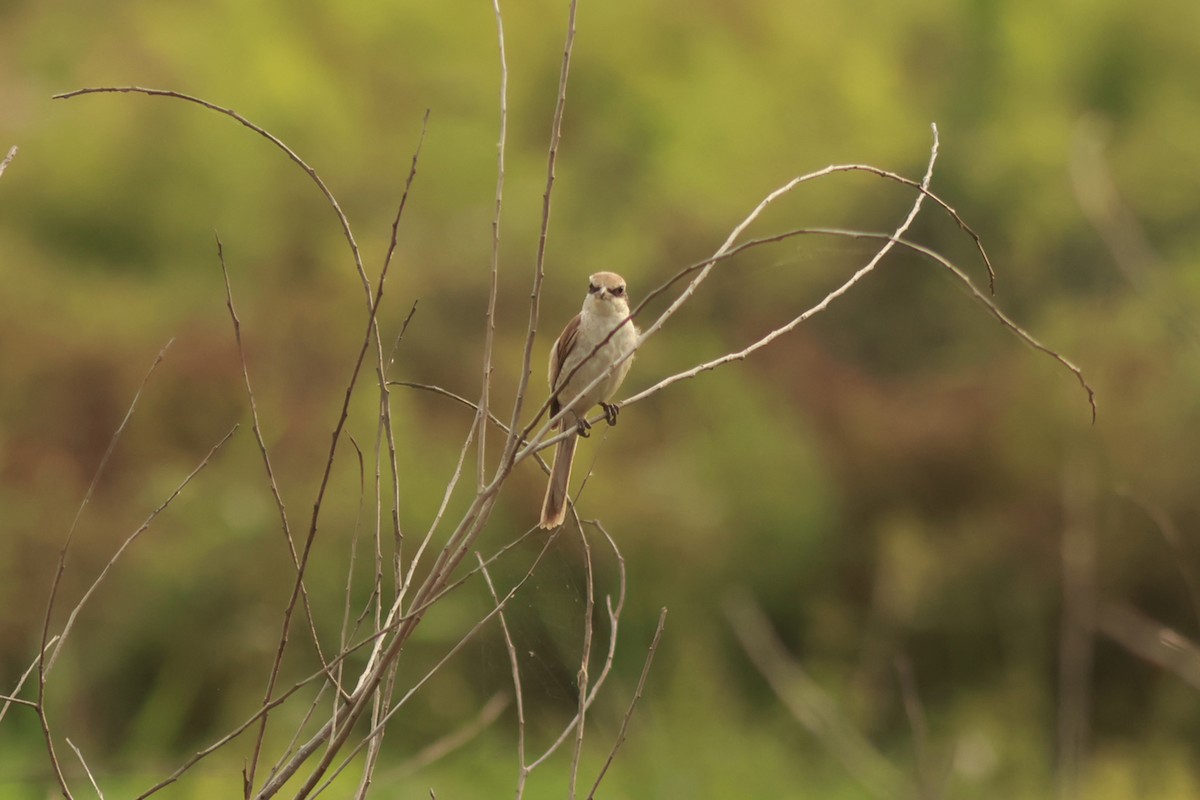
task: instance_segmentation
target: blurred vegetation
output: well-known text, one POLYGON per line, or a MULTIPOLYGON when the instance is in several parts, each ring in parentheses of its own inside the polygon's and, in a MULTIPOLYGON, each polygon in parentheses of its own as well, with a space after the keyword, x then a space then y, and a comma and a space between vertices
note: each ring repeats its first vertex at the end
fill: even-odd
MULTIPOLYGON (((581 510, 604 519, 627 559, 630 586, 614 677, 590 719, 584 775, 599 769, 637 679, 660 605, 671 613, 646 694, 605 788, 604 797, 866 797, 865 789, 779 704, 732 635, 721 603, 736 588, 757 599, 792 653, 860 733, 909 776, 919 755, 894 665, 908 659, 928 722, 928 757, 953 798, 1053 797, 1060 789, 1062 531, 1084 523, 1095 538, 1097 591, 1195 640, 1200 628, 1188 581, 1197 575, 1200 255, 1199 4, 932 0, 919 3, 661 0, 581 4, 550 237, 542 333, 556 332, 577 307, 587 273, 612 267, 628 277, 634 297, 712 250, 763 195, 792 176, 833 163, 869 163, 919 178, 936 120, 943 145, 933 185, 980 233, 999 271, 997 302, 1027 329, 1080 365, 1099 392, 1096 425, 1072 377, 1010 336, 933 264, 901 252, 831 309, 750 360, 675 386, 625 413, 619 428, 581 448, 580 464, 596 463, 581 510), (1083 482, 1087 503, 1074 511, 1067 495, 1083 482)), ((81 746, 109 797, 133 796, 247 716, 259 701, 291 576, 249 421, 212 232, 224 241, 265 431, 292 518, 306 519, 363 325, 363 297, 336 220, 301 170, 233 121, 175 101, 126 95, 51 101, 51 94, 86 86, 131 84, 189 92, 237 110, 282 138, 319 170, 351 218, 371 272, 377 273, 425 108, 432 114, 381 323, 390 338, 419 299, 392 374, 476 396, 490 249, 500 80, 492 8, 487 3, 59 2, 0 6, 0 150, 21 149, 0 182, 0 689, 7 692, 35 654, 57 552, 109 439, 156 352, 174 338, 84 516, 67 567, 56 625, 116 549, 236 421, 244 428, 119 564, 81 618, 47 693, 57 733, 81 746)), ((1200 796, 1200 692, 1102 635, 1084 688, 1092 709, 1078 789, 1087 798, 1200 796)), ((509 404, 518 372, 567 4, 505 3, 510 85, 496 399, 509 404)), ((872 254, 866 244, 805 238, 731 261, 637 359, 629 390, 746 343, 816 302, 872 254)), ((512 708, 476 742, 418 774, 395 771, 423 745, 460 725, 510 681, 503 641, 491 626, 424 690, 385 741, 379 796, 495 797, 516 782, 512 708)), ((511 612, 528 679, 532 739, 539 743, 572 714, 583 588, 578 542, 563 537, 511 612)), ((470 416, 439 397, 395 391, 404 527, 419 533, 431 522, 470 416)), ((754 230, 823 225, 888 231, 904 217, 912 195, 867 175, 839 175, 799 189, 754 230)), ((335 631, 360 495, 357 464, 343 448, 311 578, 319 621, 335 631)), ((15 707, 0 727, 0 798, 44 798, 52 784, 34 715, 15 707)), ((414 677, 488 607, 484 587, 473 584, 427 618, 403 672, 414 677)), ((535 522, 543 477, 531 467, 514 478, 483 545, 492 550, 535 522)), ((235 743, 164 796, 233 796, 247 748, 235 743)), ((969 240, 929 205, 910 235, 983 278, 969 240)), ((357 402, 350 430, 365 448, 375 440, 370 386, 357 402)), ((529 797, 562 797, 566 764, 534 774, 529 797)), ((312 668, 298 645, 283 680, 312 668)), ((74 786, 86 779, 59 740, 74 786)), ((604 561, 598 585, 611 592, 615 573, 604 561)), ((536 350, 538 391, 549 335, 536 350)))

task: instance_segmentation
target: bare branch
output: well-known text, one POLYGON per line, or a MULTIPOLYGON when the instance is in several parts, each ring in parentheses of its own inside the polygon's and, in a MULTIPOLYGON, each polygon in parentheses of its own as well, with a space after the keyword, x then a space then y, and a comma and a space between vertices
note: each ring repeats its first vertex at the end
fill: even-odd
MULTIPOLYGON (((974 285, 963 271, 939 253, 916 243, 886 234, 836 229, 813 228, 790 231, 788 235, 820 235, 859 239, 895 241, 899 245, 929 258, 947 270, 963 284, 974 298, 983 305, 998 322, 1026 344, 1053 359, 1070 372, 1086 393, 1093 424, 1097 413, 1095 393, 1079 368, 1063 356, 1045 345, 1014 322, 974 285)), ((823 300, 783 327, 774 330, 744 350, 731 353, 671 376, 621 402, 623 407, 643 400, 674 383, 691 378, 732 361, 741 360, 824 309, 846 289, 844 284, 823 300)), ((557 439, 540 440, 535 435, 532 439, 540 450, 557 439)), ((602 416, 596 415, 591 421, 600 420, 602 416)))
MULTIPOLYGON (((494 617, 498 615, 517 592, 532 577, 537 567, 556 539, 556 534, 551 534, 525 573, 500 601, 455 643, 422 678, 415 682, 387 713, 345 757, 342 762, 322 785, 318 791, 323 791, 348 766, 359 751, 386 726, 393 716, 435 675, 494 617)), ((331 764, 334 756, 338 751, 338 747, 330 746, 321 762, 298 793, 296 797, 306 797, 312 792, 320 778, 331 764)), ((345 738, 347 732, 344 728, 341 738, 345 738)), ((265 797, 266 787, 260 795, 265 797)))
MULTIPOLYGON (((602 373, 580 391, 573 400, 562 404, 563 410, 547 421, 533 438, 535 442, 540 442, 577 399, 593 389, 624 361, 632 357, 638 348, 673 316, 692 295, 718 263, 741 250, 801 234, 796 230, 774 237, 747 242, 740 246, 733 244, 769 205, 801 184, 838 171, 862 170, 917 187, 919 193, 908 216, 871 261, 823 302, 827 305, 872 271, 879 262, 911 224, 919 211, 924 197, 929 195, 928 187, 938 154, 939 144, 937 126, 931 126, 933 138, 929 163, 923 181, 919 184, 873 167, 858 165, 833 166, 795 178, 767 195, 746 218, 739 223, 712 257, 682 270, 655 290, 649 292, 624 321, 599 343, 593 349, 563 380, 564 384, 615 335, 621 325, 630 324, 646 305, 686 276, 696 274, 670 305, 639 337, 633 350, 602 373)), ((798 325, 807 317, 803 315, 739 354, 730 354, 724 358, 730 361, 742 358, 798 325)), ((683 373, 621 403, 628 405, 673 382, 691 376, 683 373)), ((529 434, 549 405, 551 398, 547 397, 537 413, 523 432, 523 437, 529 434)), ((953 210, 941 200, 936 200, 969 232, 973 235, 953 210)), ((990 263, 980 243, 980 251, 990 270, 990 263)), ((716 368, 718 362, 710 362, 708 369, 716 368)), ((702 365, 694 374, 705 369, 702 365)), ((564 437, 560 434, 552 442, 564 437)))
POLYGON ((76 513, 61 549, 44 616, 40 652, 38 660, 39 688, 39 703, 41 697, 46 675, 56 659, 64 637, 69 629, 69 624, 61 636, 55 637, 57 642, 47 664, 45 658, 50 645, 49 628, 57 593, 65 567, 66 558, 79 522, 84 510, 87 506, 125 428, 130 420, 140 398, 151 376, 162 361, 174 340, 170 339, 161 349, 137 389, 124 417, 113 434, 106 450, 99 463, 83 499, 76 513))
MULTIPOLYGON (((921 182, 917 184, 903 177, 862 165, 833 166, 795 179, 768 196, 734 231, 717 253, 717 257, 735 252, 731 247, 736 238, 759 214, 771 201, 800 183, 839 171, 861 170, 915 187, 919 192, 907 216, 866 265, 855 272, 846 282, 829 294, 817 305, 743 350, 698 367, 692 375, 681 373, 655 385, 664 387, 674 382, 734 360, 740 360, 791 330, 813 315, 821 311, 873 271, 876 267, 907 231, 920 211, 924 198, 930 196, 953 216, 974 239, 987 266, 990 281, 993 275, 989 260, 979 238, 948 205, 928 192, 939 151, 940 141, 937 126, 931 124, 932 142, 926 172, 921 182)), ((693 280, 684 294, 694 290, 715 264, 715 259, 699 265, 700 275, 693 280)), ((657 389, 653 387, 623 402, 625 406, 644 398, 657 389)), ((696 266, 688 268, 673 278, 663 288, 695 270, 696 266)), ((656 292, 646 297, 638 308, 653 299, 656 292)), ((655 323, 661 326, 671 309, 655 323)), ((682 295, 671 307, 678 308, 682 295)))
POLYGON ((588 796, 587 800, 593 800, 601 782, 612 764, 620 747, 626 739, 629 724, 637 704, 641 699, 651 666, 655 655, 664 629, 667 612, 665 607, 661 609, 657 625, 631 702, 622 720, 618 735, 606 760, 598 775, 588 796))
MULTIPOLYGON (((235 309, 231 282, 220 237, 216 236, 217 253, 225 285, 227 306, 234 331, 238 353, 252 418, 252 429, 263 463, 267 481, 279 515, 282 530, 294 567, 297 571, 300 590, 309 630, 319 661, 328 669, 327 661, 322 650, 300 564, 289 522, 285 503, 280 492, 262 430, 253 388, 249 373, 241 330, 241 322, 235 309)), ((247 799, 251 790, 265 735, 268 716, 263 714, 249 764, 244 771, 244 788, 247 799)), ((270 702, 273 685, 271 680, 263 700, 264 705, 270 702)), ((338 682, 337 677, 330 672, 329 679, 335 686, 338 682)), ((277 652, 277 661, 282 661, 283 651, 281 647, 277 652)))
POLYGON ((162 90, 133 86, 119 87, 90 87, 53 95, 51 99, 71 99, 79 96, 102 93, 129 93, 157 97, 173 98, 192 103, 229 117, 268 140, 306 173, 316 185, 337 216, 344 235, 351 249, 357 271, 365 292, 367 301, 371 303, 371 284, 366 272, 348 220, 336 199, 315 170, 280 139, 235 111, 215 104, 200 98, 171 90, 162 90))

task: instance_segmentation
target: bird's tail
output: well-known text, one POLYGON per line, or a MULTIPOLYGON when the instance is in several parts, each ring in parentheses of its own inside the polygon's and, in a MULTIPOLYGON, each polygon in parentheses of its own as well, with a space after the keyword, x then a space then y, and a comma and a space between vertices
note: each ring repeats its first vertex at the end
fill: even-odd
POLYGON ((555 528, 562 524, 566 516, 567 498, 573 458, 578 436, 572 435, 558 443, 544 501, 539 527, 546 529, 555 528))

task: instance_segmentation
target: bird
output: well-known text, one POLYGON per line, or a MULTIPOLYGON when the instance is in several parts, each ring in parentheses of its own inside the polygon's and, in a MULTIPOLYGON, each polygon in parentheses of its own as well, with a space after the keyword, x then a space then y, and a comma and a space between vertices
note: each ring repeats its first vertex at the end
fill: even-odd
POLYGON ((561 431, 575 427, 575 434, 561 440, 557 445, 543 505, 539 528, 552 529, 562 524, 566 514, 566 502, 573 458, 578 438, 590 436, 586 414, 593 406, 600 405, 609 425, 616 425, 619 407, 609 402, 630 370, 639 333, 630 316, 629 302, 625 280, 615 272, 601 271, 589 276, 589 287, 580 312, 568 322, 551 349, 548 374, 551 396, 549 410, 553 417, 566 407, 566 412, 558 424, 561 431), (586 388, 607 371, 605 377, 591 389, 586 388))

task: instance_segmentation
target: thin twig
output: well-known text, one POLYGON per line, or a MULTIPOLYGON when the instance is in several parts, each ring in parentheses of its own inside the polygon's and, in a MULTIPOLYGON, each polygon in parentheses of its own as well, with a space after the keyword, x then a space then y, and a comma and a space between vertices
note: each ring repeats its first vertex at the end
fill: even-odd
MULTIPOLYGON (((299 568, 299 561, 284 501, 277 482, 263 432, 248 367, 241 329, 241 322, 235 309, 230 276, 224 255, 223 244, 220 237, 216 236, 217 253, 225 285, 227 306, 234 331, 238 353, 252 418, 252 430, 262 458, 268 484, 278 512, 282 530, 294 567, 299 568)), ((321 646, 306 586, 301 582, 301 593, 310 634, 319 660, 323 664, 327 663, 321 646)), ((330 678, 336 683, 336 679, 331 674, 330 678)))
MULTIPOLYGON (((784 326, 777 329, 740 352, 727 357, 729 361, 742 359, 779 336, 788 332, 812 315, 822 310, 872 272, 907 231, 920 211, 924 198, 930 196, 953 216, 963 229, 973 237, 988 268, 989 279, 993 281, 991 265, 979 238, 946 203, 930 193, 929 188, 939 153, 940 141, 937 125, 931 126, 932 142, 926 172, 919 184, 897 175, 863 165, 836 165, 795 179, 769 195, 733 233, 718 251, 717 256, 734 252, 731 246, 738 236, 772 200, 802 183, 834 172, 859 170, 884 177, 916 188, 919 192, 907 216, 870 260, 839 287, 827 295, 822 302, 784 326)), ((695 289, 716 262, 711 261, 698 268, 701 274, 693 280, 684 294, 695 289)), ((635 402, 647 393, 643 392, 622 404, 635 402)), ((655 292, 647 296, 639 307, 653 299, 655 292)), ((669 281, 668 286, 683 275, 681 274, 669 281)), ((696 267, 692 267, 682 272, 690 274, 696 267)), ((665 314, 654 325, 661 325, 665 314)), ((678 307, 679 299, 671 307, 678 307)))
MULTIPOLYGON (((473 423, 461 448, 456 465, 447 484, 439 507, 422 541, 410 562, 408 575, 405 582, 405 590, 411 585, 419 562, 438 527, 449 505, 451 498, 461 476, 465 461, 476 431, 476 427, 473 423)), ((394 609, 394 613, 399 613, 405 594, 402 590, 398 595, 394 609)))
POLYGON ((558 151, 562 133, 562 124, 566 99, 566 92, 576 27, 577 0, 571 0, 568 15, 567 33, 564 47, 547 161, 547 177, 543 200, 541 220, 531 295, 528 328, 523 351, 522 370, 518 384, 509 434, 500 468, 502 472, 518 446, 518 441, 514 434, 518 427, 532 370, 532 353, 538 327, 542 286, 544 279, 545 256, 558 151))
MULTIPOLYGON (((346 388, 338 419, 331 437, 330 447, 315 500, 308 530, 301 553, 300 564, 290 597, 284 611, 276 653, 270 672, 266 697, 270 697, 274 689, 282 663, 283 655, 288 643, 288 633, 299 596, 301 583, 306 570, 318 529, 320 514, 332 474, 337 448, 349 418, 350 404, 370 343, 378 340, 373 334, 376 329, 376 317, 383 291, 383 284, 381 280, 369 317, 367 327, 346 388)), ((269 787, 275 782, 268 782, 269 787)))
MULTIPOLYGON (((423 677, 414 683, 383 717, 344 758, 342 762, 316 792, 324 791, 351 762, 360 750, 389 723, 392 717, 478 633, 493 617, 497 616, 531 577, 556 538, 556 533, 547 536, 542 548, 520 580, 470 629, 453 645, 423 677)), ((306 797, 314 790, 318 778, 323 775, 337 750, 332 747, 327 750, 322 763, 308 780, 308 784, 300 789, 296 797, 306 797)))
POLYGON ((60 636, 55 637, 57 643, 48 660, 46 658, 47 650, 50 646, 49 629, 52 613, 65 565, 68 552, 81 516, 86 508, 123 432, 131 418, 143 391, 155 370, 163 360, 174 339, 172 338, 160 350, 138 387, 124 417, 114 432, 93 476, 92 480, 76 513, 59 554, 58 562, 43 620, 40 654, 38 660, 39 690, 39 703, 47 674, 54 664, 63 641, 70 628, 69 623, 60 636))
MULTIPOLYGON (((585 711, 589 709, 610 674, 615 654, 620 617, 622 612, 626 595, 626 571, 624 559, 615 541, 599 520, 589 520, 585 523, 591 525, 603 534, 617 560, 618 568, 618 588, 617 599, 614 604, 611 596, 606 596, 606 606, 610 625, 608 648, 604 663, 599 674, 593 683, 583 707, 585 711)), ((527 766, 531 772, 551 757, 574 731, 580 720, 578 711, 552 744, 536 759, 527 766)))
POLYGON ((495 207, 492 225, 492 244, 489 292, 486 315, 484 349, 481 384, 481 395, 475 421, 477 446, 477 462, 476 491, 482 490, 485 483, 486 457, 486 424, 490 409, 490 395, 498 288, 501 218, 505 168, 505 155, 507 131, 507 98, 508 76, 503 20, 499 0, 492 0, 496 23, 500 70, 499 107, 499 134, 497 148, 497 176, 495 196, 495 207))
POLYGON ((594 573, 590 546, 584 529, 581 524, 578 528, 584 554, 585 568, 586 596, 582 650, 577 678, 578 705, 577 710, 578 723, 575 728, 575 739, 570 771, 569 794, 570 800, 575 800, 577 788, 578 773, 585 731, 589 677, 589 669, 593 640, 593 617, 595 602, 594 573))
MULTIPOLYGON (((297 725, 284 751, 286 755, 294 751, 305 729, 320 707, 325 691, 331 685, 326 681, 321 683, 314 695, 303 717, 297 725)), ((338 660, 337 669, 341 669, 345 661, 338 660)))
MULTIPOLYGON (((20 677, 9 695, 0 696, 4 703, 0 710, 0 722, 2 722, 11 704, 27 705, 36 708, 40 705, 36 702, 18 699, 25 682, 38 666, 41 659, 41 655, 34 658, 30 665, 20 677)), ((47 644, 47 648, 54 645, 59 639, 56 634, 47 644)))
MULTIPOLYGON (((383 354, 382 341, 375 326, 377 350, 377 376, 379 392, 381 435, 386 435, 392 483, 391 490, 391 514, 395 581, 399 584, 402 577, 402 561, 403 535, 399 522, 400 492, 398 461, 392 420, 387 374, 394 360, 396 351, 416 311, 416 300, 404 320, 386 361, 383 354)), ((427 109, 423 118, 417 145, 414 150, 403 190, 391 228, 391 237, 379 278, 379 293, 376 298, 373 315, 377 315, 384 286, 398 242, 398 230, 418 169, 419 160, 426 135, 431 110, 427 109)), ((378 516, 382 500, 380 487, 378 447, 377 443, 376 473, 377 522, 376 527, 377 549, 380 549, 381 527, 378 516)), ((377 575, 377 581, 381 581, 381 575, 377 575)))
MULTIPOLYGON (((517 746, 518 778, 515 798, 519 800, 523 798, 526 783, 529 773, 526 764, 526 725, 522 684, 517 651, 503 609, 498 615, 509 660, 516 704, 517 722, 517 746)), ((483 576, 494 603, 499 604, 499 598, 490 574, 483 559, 477 551, 476 556, 483 576)))
MULTIPOLYGON (((241 322, 235 309, 231 282, 220 237, 216 236, 217 253, 225 285, 227 306, 234 331, 238 353, 252 418, 252 429, 263 463, 267 481, 279 515, 281 527, 298 579, 306 619, 315 650, 322 665, 328 666, 320 642, 307 591, 300 568, 301 563, 297 553, 287 514, 286 506, 279 489, 262 429, 252 384, 250 377, 241 330, 241 322)), ((244 798, 249 799, 266 731, 268 715, 263 714, 249 763, 243 771, 244 798)), ((274 686, 273 679, 268 685, 263 701, 264 706, 269 703, 274 686)), ((329 678, 334 684, 338 683, 336 676, 330 673, 329 678)))
MULTIPOLYGON (((137 796, 134 800, 144 800, 166 787, 174 783, 199 762, 231 742, 257 722, 261 717, 290 699, 294 694, 314 681, 326 677, 326 670, 322 668, 302 679, 274 697, 269 707, 256 709, 253 714, 232 730, 201 750, 196 752, 172 773, 137 796)), ((368 638, 341 653, 333 659, 333 667, 374 639, 368 638)))
POLYGON ((226 304, 230 315, 252 419, 252 431, 261 454, 270 490, 278 511, 284 536, 294 565, 298 567, 299 561, 287 514, 286 505, 279 490, 267 446, 262 431, 257 405, 249 372, 241 330, 241 322, 234 306, 232 287, 229 273, 224 255, 223 244, 219 236, 215 236, 217 252, 226 291, 226 304))
MULTIPOLYGON (((351 539, 349 563, 348 563, 343 605, 343 616, 339 638, 339 648, 344 652, 350 635, 349 630, 352 602, 353 577, 357 560, 358 545, 362 531, 362 519, 366 493, 365 476, 365 461, 362 450, 352 435, 348 437, 355 451, 358 466, 359 484, 359 494, 353 535, 351 539)), ((336 679, 338 694, 333 703, 333 712, 336 716, 338 706, 337 700, 345 695, 342 685, 344 661, 337 668, 336 679)), ((372 589, 372 598, 378 597, 380 590, 378 578, 378 553, 376 559, 376 582, 372 589)))
MULTIPOLYGON (((415 302, 404 322, 388 357, 384 357, 382 341, 376 328, 375 334, 377 355, 376 371, 379 391, 379 417, 375 453, 375 544, 376 560, 375 585, 380 590, 375 593, 375 626, 377 631, 383 624, 382 601, 383 502, 382 479, 382 445, 386 440, 391 474, 391 520, 393 561, 392 565, 393 581, 398 593, 403 590, 403 533, 399 522, 400 488, 398 461, 392 418, 387 374, 399 343, 415 312, 415 302)), ((428 108, 424 116, 419 140, 414 152, 402 195, 391 228, 391 237, 379 278, 379 294, 375 301, 377 309, 397 245, 399 225, 415 179, 430 114, 428 108)), ((366 798, 382 743, 382 730, 369 745, 357 794, 357 798, 366 798)), ((387 674, 384 691, 375 695, 372 710, 373 720, 384 713, 394 680, 396 666, 393 662, 387 674)), ((338 698, 335 704, 333 723, 336 728, 338 698)))
MULTIPOLYGON (((1070 372, 1086 393, 1093 423, 1096 418, 1097 408, 1094 390, 1076 365, 1057 352, 1049 348, 1014 322, 974 285, 962 270, 939 253, 916 243, 881 233, 834 229, 814 229, 791 230, 790 235, 820 235, 859 239, 894 241, 899 245, 933 260, 957 278, 1000 324, 1030 347, 1050 357, 1070 372)), ((846 283, 823 300, 786 325, 773 331, 743 350, 729 354, 668 377, 648 388, 619 402, 623 407, 643 400, 674 383, 691 378, 732 361, 741 360, 826 308, 830 302, 846 290, 846 283)), ((556 440, 541 441, 535 435, 531 438, 539 449, 556 440)), ((596 420, 603 418, 597 415, 596 420)))
POLYGON ((45 711, 44 697, 47 674, 55 662, 79 614, 112 568, 124 553, 152 524, 157 518, 174 500, 200 471, 204 469, 222 446, 229 440, 238 428, 236 424, 208 453, 200 463, 183 480, 176 488, 149 516, 140 527, 124 540, 69 614, 67 621, 59 635, 58 643, 49 661, 39 657, 39 677, 37 711, 49 757, 61 790, 67 797, 71 796, 55 752, 48 718, 45 711))
MULTIPOLYGON (((547 421, 532 439, 540 442, 566 413, 576 400, 592 390, 624 361, 632 357, 645 341, 652 336, 689 300, 719 262, 743 249, 797 235, 798 231, 734 246, 736 241, 770 204, 803 183, 840 171, 861 170, 916 187, 919 191, 909 215, 872 260, 825 300, 827 305, 872 271, 916 217, 925 196, 929 195, 928 187, 938 155, 939 141, 937 126, 932 124, 932 142, 929 162, 923 181, 919 184, 897 175, 862 165, 835 165, 793 179, 770 193, 736 226, 713 256, 697 264, 685 268, 656 289, 648 293, 624 321, 617 325, 561 382, 565 384, 611 339, 623 325, 630 324, 647 304, 686 276, 696 274, 660 316, 640 334, 634 348, 580 390, 575 398, 562 404, 562 410, 547 421)), ((807 317, 803 315, 737 356, 741 358, 798 325, 807 317)), ((523 437, 528 435, 548 408, 551 398, 547 397, 537 413, 522 433, 523 437)), ((973 233, 949 206, 940 200, 936 200, 969 232, 973 233)), ((631 400, 622 401, 624 406, 650 395, 645 391, 631 400)), ((990 263, 980 243, 979 247, 991 275, 990 263)), ((731 354, 729 361, 737 358, 731 354)))
POLYGON ((70 746, 77 756, 83 768, 86 775, 91 783, 93 788, 100 800, 104 800, 104 795, 86 761, 80 749, 68 737, 65 742, 70 746))
POLYGON ((53 95, 52 99, 70 99, 85 95, 104 93, 128 93, 157 97, 173 98, 192 103, 229 117, 268 140, 306 173, 316 185, 337 216, 344 235, 351 249, 359 277, 365 291, 367 302, 371 303, 371 286, 348 220, 336 199, 315 170, 280 139, 235 111, 194 96, 170 90, 162 90, 133 86, 119 87, 90 87, 53 95))
POLYGON ((0 163, 0 175, 1 177, 15 157, 18 151, 18 147, 14 145, 9 150, 4 158, 0 163))
POLYGON ((622 720, 618 733, 609 754, 596 779, 586 800, 594 800, 595 795, 602 781, 615 758, 619 749, 626 739, 629 725, 637 705, 643 694, 648 675, 664 629, 667 612, 667 607, 662 607, 655 632, 648 650, 645 662, 636 687, 634 695, 622 720))
POLYGON ((506 693, 498 692, 487 701, 476 716, 460 728, 434 741, 403 762, 387 770, 385 774, 377 776, 375 784, 378 788, 393 783, 438 761, 464 746, 493 724, 508 706, 510 699, 506 693))
POLYGON ((159 506, 155 508, 143 523, 125 539, 97 576, 70 613, 67 622, 59 635, 59 642, 46 666, 47 673, 54 664, 79 614, 116 563, 130 546, 149 528, 162 512, 166 510, 188 485, 210 462, 215 455, 228 441, 238 429, 239 425, 234 425, 210 450, 197 466, 188 474, 159 506))
MULTIPOLYGON (((473 410, 477 410, 479 406, 475 403, 451 391, 436 385, 410 381, 391 381, 389 385, 418 389, 440 395, 463 405, 473 410)), ((509 426, 493 413, 489 411, 488 418, 491 423, 503 432, 507 434, 510 430, 509 426)), ((548 472, 550 468, 542 461, 543 469, 548 472)), ((529 443, 523 437, 521 441, 522 446, 529 443)))
MULTIPOLYGON (((339 418, 332 435, 329 454, 313 506, 312 518, 300 557, 296 580, 291 596, 284 612, 279 644, 268 681, 267 696, 272 694, 288 639, 287 634, 317 530, 320 513, 332 470, 337 448, 348 417, 349 405, 368 348, 373 340, 376 344, 379 364, 383 363, 382 342, 378 334, 377 316, 383 292, 383 274, 378 287, 373 290, 348 220, 336 199, 315 170, 279 139, 236 112, 199 98, 178 92, 129 86, 125 87, 96 87, 55 95, 55 99, 67 99, 92 93, 132 93, 183 100, 227 116, 264 137, 300 166, 320 190, 337 216, 344 235, 350 247, 356 269, 363 287, 369 312, 367 330, 362 346, 354 365, 339 418)), ((251 781, 256 763, 252 762, 247 778, 251 781)), ((386 381, 381 373, 380 378, 381 389, 385 387, 386 381)))

